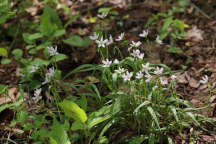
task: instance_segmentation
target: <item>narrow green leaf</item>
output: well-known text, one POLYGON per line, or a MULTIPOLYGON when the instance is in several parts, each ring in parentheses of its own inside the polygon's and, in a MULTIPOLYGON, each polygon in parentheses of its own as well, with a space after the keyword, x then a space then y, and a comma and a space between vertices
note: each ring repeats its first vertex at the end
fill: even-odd
POLYGON ((153 107, 148 106, 147 108, 153 119, 160 131, 160 126, 156 115, 153 109, 151 108, 153 107))
POLYGON ((72 15, 68 21, 64 26, 65 29, 68 25, 69 25, 75 21, 76 21, 76 19, 80 16, 78 15, 72 15))
POLYGON ((168 144, 174 144, 173 140, 171 139, 173 138, 168 137, 168 144))
POLYGON ((95 70, 99 69, 101 67, 96 66, 92 64, 84 64, 82 65, 81 65, 76 68, 67 74, 65 75, 63 79, 64 79, 75 73, 82 72, 92 71, 95 70))
POLYGON ((172 47, 167 50, 169 53, 183 54, 184 54, 183 50, 180 48, 174 47, 172 47))
POLYGON ((199 127, 200 125, 200 124, 196 119, 194 115, 195 114, 193 114, 190 112, 186 112, 185 114, 191 118, 199 127))
POLYGON ((176 109, 172 106, 170 108, 177 122, 179 122, 179 121, 176 109))
POLYGON ((149 101, 145 101, 139 105, 134 111, 134 115, 135 113, 136 115, 140 108, 142 108, 144 106, 148 105, 152 102, 149 101))
POLYGON ((98 124, 103 122, 111 118, 112 117, 111 110, 112 105, 107 105, 109 106, 103 106, 102 108, 95 112, 91 113, 88 119, 88 123, 86 124, 88 124, 88 128, 90 129, 98 124))
POLYGON ((94 118, 89 121, 88 122, 88 128, 90 129, 95 126, 98 125, 98 124, 103 122, 111 118, 111 114, 110 114, 103 116, 94 118))

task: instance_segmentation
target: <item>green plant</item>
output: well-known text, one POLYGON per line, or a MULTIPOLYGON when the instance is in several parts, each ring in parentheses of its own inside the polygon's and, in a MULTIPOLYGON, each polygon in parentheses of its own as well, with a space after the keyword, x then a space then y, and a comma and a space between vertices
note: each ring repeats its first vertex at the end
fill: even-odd
MULTIPOLYGON (((10 104, 6 104, 0 107, 0 112, 7 108, 16 109, 16 119, 10 124, 15 127, 18 123, 24 131, 29 132, 29 138, 26 143, 33 142, 37 144, 48 143, 52 144, 89 143, 101 144, 114 143, 128 143, 132 144, 151 143, 173 143, 173 136, 177 133, 183 133, 183 130, 194 127, 207 131, 203 123, 214 124, 212 120, 194 112, 203 108, 195 108, 187 101, 182 99, 182 96, 176 92, 175 85, 177 78, 172 70, 164 64, 151 64, 147 62, 139 48, 142 42, 130 42, 125 38, 123 32, 115 40, 108 32, 106 25, 118 14, 110 8, 103 8, 99 9, 99 25, 92 36, 84 38, 73 34, 66 37, 66 28, 75 20, 80 16, 74 14, 64 25, 56 12, 47 4, 53 1, 46 0, 40 23, 35 24, 35 31, 21 33, 26 44, 26 49, 14 49, 12 53, 16 62, 21 63, 23 67, 21 68, 22 76, 19 87, 20 96, 17 102, 10 104), (81 48, 87 47, 90 43, 93 39, 97 44, 97 49, 101 57, 102 64, 85 64, 77 67, 67 74, 63 76, 61 71, 58 67, 58 62, 66 59, 68 55, 59 53, 57 48, 62 48, 64 43, 74 47, 81 48), (90 82, 84 80, 76 79, 71 82, 65 80, 70 76, 82 72, 94 73, 89 76, 90 82), (126 57, 123 56, 119 47, 125 47, 129 49, 126 57), (114 57, 119 55, 119 60, 114 57)), ((174 18, 173 13, 179 10, 174 8, 169 14, 159 14, 154 16, 152 22, 156 22, 161 15, 164 19, 161 36, 156 38, 157 44, 162 44, 162 39, 170 35, 173 39, 180 38, 184 33, 184 23, 180 20, 174 18)), ((143 39, 150 45, 150 40, 148 40, 148 30, 139 35, 143 39)), ((0 85, 0 93, 7 93, 8 86, 0 85)), ((8 55, 4 48, 0 48, 0 55, 4 56, 8 55)), ((208 82, 208 77, 204 76, 202 80, 203 84, 208 82)), ((194 129, 193 134, 197 133, 194 129)))
POLYGON ((170 47, 167 51, 170 53, 184 54, 183 50, 177 46, 176 42, 178 39, 182 39, 185 36, 186 32, 184 31, 186 24, 185 26, 184 21, 177 18, 175 18, 175 14, 179 13, 183 13, 185 8, 188 4, 189 3, 185 0, 178 0, 176 6, 174 6, 166 13, 158 13, 152 16, 152 18, 149 18, 145 26, 145 28, 157 24, 157 21, 158 23, 161 17, 162 19, 162 25, 160 28, 160 39, 162 40, 168 37, 170 41, 170 47))

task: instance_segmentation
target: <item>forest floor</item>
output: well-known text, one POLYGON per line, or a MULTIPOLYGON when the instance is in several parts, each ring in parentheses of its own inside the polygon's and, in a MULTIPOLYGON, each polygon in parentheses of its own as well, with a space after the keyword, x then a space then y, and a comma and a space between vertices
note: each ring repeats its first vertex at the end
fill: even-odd
MULTIPOLYGON (((183 52, 181 53, 170 53, 167 51, 170 47, 169 42, 170 43, 169 39, 165 39, 162 46, 156 45, 150 48, 145 43, 141 46, 141 50, 147 55, 145 55, 151 63, 161 63, 167 65, 173 70, 179 71, 175 74, 179 77, 177 84, 177 90, 185 99, 190 101, 195 107, 206 106, 199 113, 211 118, 216 118, 216 15, 215 6, 209 1, 205 3, 194 1, 194 4, 199 8, 197 9, 191 5, 186 9, 184 14, 178 15, 178 13, 175 17, 184 21, 184 22, 188 27, 184 30, 188 33, 182 40, 178 40, 177 44, 183 52), (209 83, 202 86, 199 80, 205 75, 209 76, 209 83)), ((94 19, 91 23, 86 19, 97 14, 96 9, 102 7, 111 6, 120 13, 117 19, 107 26, 107 30, 111 32, 112 35, 116 36, 120 33, 125 32, 126 39, 135 41, 139 40, 138 33, 142 31, 148 19, 154 14, 158 12, 167 12, 171 5, 161 4, 160 2, 152 0, 147 2, 139 2, 131 4, 127 4, 120 0, 117 5, 117 1, 104 2, 94 1, 85 1, 82 3, 74 3, 70 5, 70 2, 66 0, 61 0, 77 13, 81 14, 80 20, 75 22, 68 30, 67 33, 71 33, 86 36, 90 35, 94 26, 94 19)), ((96 45, 92 43, 88 48, 80 50, 75 48, 70 50, 62 51, 62 53, 68 53, 69 59, 59 63, 59 67, 63 72, 65 74, 81 64, 100 63, 96 49, 96 45)), ((12 85, 14 87, 9 89, 9 94, 16 99, 17 95, 17 88, 19 83, 20 77, 19 69, 20 65, 13 63, 5 65, 0 65, 0 80, 1 84, 12 85)), ((8 109, 7 109, 0 113, 0 126, 1 128, 3 123, 10 124, 10 122, 14 117, 15 113, 8 109)), ((200 133, 201 142, 206 143, 216 141, 216 132, 214 127, 211 133, 200 133)), ((185 135, 176 135, 175 141, 183 144, 188 137, 186 132, 185 135)), ((149 35, 151 40, 151 34, 154 35, 155 31, 158 31, 159 27, 151 27, 149 35)), ((5 98, 0 96, 0 105, 5 103, 5 98)), ((0 134, 5 135, 10 129, 5 129, 5 125, 4 127, 5 131, 0 134)), ((36 12, 37 14, 32 17, 38 17, 40 12, 36 12)), ((39 6, 36 11, 40 11, 39 6)), ((81 75, 77 75, 77 77, 82 77, 81 75)), ((123 52, 125 48, 121 48, 123 52)))

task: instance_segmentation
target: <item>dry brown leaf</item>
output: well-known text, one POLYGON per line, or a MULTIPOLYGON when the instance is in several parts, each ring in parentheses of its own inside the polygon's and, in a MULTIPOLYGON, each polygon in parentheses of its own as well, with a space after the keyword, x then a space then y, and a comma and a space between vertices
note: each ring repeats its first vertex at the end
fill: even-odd
POLYGON ((199 81, 195 80, 194 78, 190 78, 189 83, 190 87, 197 88, 198 88, 200 84, 199 81))
POLYGON ((203 36, 202 36, 204 32, 201 30, 196 27, 198 26, 193 26, 192 29, 189 30, 186 35, 184 39, 189 40, 194 42, 198 42, 202 40, 203 40, 203 36))
POLYGON ((1 94, 0 97, 0 107, 3 103, 4 104, 12 102, 15 102, 17 99, 19 95, 18 90, 17 88, 10 88, 8 91, 8 95, 4 94, 1 94))
POLYGON ((186 78, 186 73, 184 73, 180 75, 180 74, 177 75, 178 79, 177 78, 178 82, 179 83, 184 84, 188 83, 188 80, 186 78))

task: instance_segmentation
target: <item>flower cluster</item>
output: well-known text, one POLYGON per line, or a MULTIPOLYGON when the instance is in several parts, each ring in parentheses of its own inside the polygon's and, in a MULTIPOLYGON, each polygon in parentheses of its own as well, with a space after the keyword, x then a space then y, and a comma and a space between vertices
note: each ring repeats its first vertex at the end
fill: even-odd
POLYGON ((34 92, 34 97, 32 97, 33 100, 36 104, 41 98, 42 100, 42 96, 40 95, 42 90, 40 87, 38 90, 37 88, 34 92))
MULTIPOLYGON (((104 47, 104 48, 109 45, 113 43, 114 43, 114 41, 112 35, 111 36, 110 34, 108 39, 104 39, 102 35, 99 39, 99 33, 98 35, 95 31, 91 36, 88 37, 92 40, 96 40, 95 41, 100 49, 100 47, 104 47)), ((119 35, 117 39, 114 40, 118 41, 122 41, 124 37, 124 33, 121 33, 120 36, 119 35)))
POLYGON ((107 59, 106 60, 102 60, 102 62, 103 66, 101 67, 111 67, 109 66, 113 63, 114 64, 119 64, 119 60, 117 59, 116 59, 112 62, 111 60, 107 59))
POLYGON ((47 47, 48 53, 51 55, 49 56, 53 56, 60 53, 57 52, 57 46, 53 47, 54 46, 49 46, 47 47))
POLYGON ((36 72, 39 68, 38 63, 37 65, 33 65, 31 68, 30 72, 32 73, 36 72))
POLYGON ((42 85, 46 84, 50 82, 52 77, 55 73, 54 67, 50 68, 49 67, 49 71, 45 74, 45 80, 42 84, 42 85))

